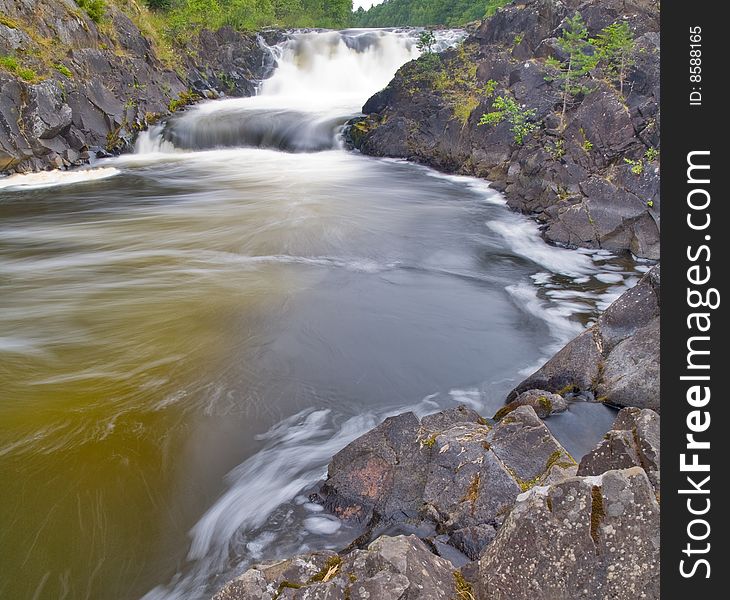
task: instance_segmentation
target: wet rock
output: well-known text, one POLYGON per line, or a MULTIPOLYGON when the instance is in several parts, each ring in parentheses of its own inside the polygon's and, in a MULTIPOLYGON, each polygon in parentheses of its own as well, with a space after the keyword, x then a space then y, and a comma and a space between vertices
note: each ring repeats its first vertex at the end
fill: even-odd
POLYGON ((517 600, 537 598, 569 598, 633 600, 637 598, 659 599, 659 509, 652 486, 641 468, 635 467, 627 470, 609 471, 598 477, 575 477, 547 487, 535 488, 520 496, 514 508, 479 561, 478 597, 496 600, 517 600))
POLYGON ((491 538, 488 532, 499 525, 520 493, 543 481, 559 479, 564 470, 575 468, 575 462, 550 433, 531 406, 519 406, 493 427, 465 406, 438 413, 420 421, 411 412, 390 418, 340 451, 329 464, 328 477, 319 491, 319 502, 342 519, 358 522, 366 526, 366 532, 360 541, 371 539, 379 532, 429 530, 448 535, 457 534, 453 545, 466 554, 475 557, 491 538))
POLYGON ((631 406, 659 410, 659 339, 660 307, 659 300, 660 268, 657 264, 635 286, 620 296, 599 318, 596 324, 571 341, 536 372, 518 385, 508 396, 509 403, 526 390, 538 388, 561 394, 576 393, 620 407, 631 406))
POLYGON ((564 412, 568 407, 566 400, 562 396, 540 389, 532 389, 521 393, 517 398, 497 411, 494 416, 494 420, 499 420, 520 406, 530 405, 534 410, 539 418, 544 419, 554 414, 564 412))
POLYGON ((606 471, 622 469, 638 466, 644 469, 657 492, 659 491, 660 467, 660 416, 650 409, 624 408, 619 413, 611 429, 595 449, 582 458, 577 471, 577 475, 600 475, 606 471))
POLYGON ((272 600, 277 597, 295 600, 330 600, 361 599, 396 600, 406 598, 410 600, 447 600, 456 596, 459 579, 450 562, 433 554, 421 540, 414 536, 381 536, 363 550, 356 550, 342 556, 327 552, 305 555, 270 565, 257 565, 229 583, 214 596, 213 600, 272 600))

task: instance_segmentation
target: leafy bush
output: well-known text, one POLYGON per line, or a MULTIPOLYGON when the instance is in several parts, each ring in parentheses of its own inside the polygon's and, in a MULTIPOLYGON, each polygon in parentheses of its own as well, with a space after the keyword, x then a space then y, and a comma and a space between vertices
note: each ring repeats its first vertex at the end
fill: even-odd
POLYGON ((506 120, 511 124, 511 131, 517 144, 522 145, 526 137, 538 128, 537 124, 531 121, 534 117, 536 113, 536 109, 527 109, 520 105, 512 98, 508 96, 498 96, 494 101, 492 105, 493 111, 482 115, 478 125, 490 125, 494 126, 506 120))
POLYGON ((76 4, 85 11, 92 20, 96 23, 100 23, 104 17, 106 12, 106 5, 105 0, 76 0, 76 4))

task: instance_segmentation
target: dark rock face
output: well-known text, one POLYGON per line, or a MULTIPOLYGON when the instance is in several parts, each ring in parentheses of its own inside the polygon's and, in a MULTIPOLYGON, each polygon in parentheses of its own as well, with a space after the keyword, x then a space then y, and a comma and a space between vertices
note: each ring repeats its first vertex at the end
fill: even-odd
POLYGON ((659 492, 660 468, 660 416, 650 409, 624 408, 619 413, 611 429, 600 444, 580 461, 577 475, 600 475, 606 471, 622 469, 638 466, 644 469, 656 491, 659 492))
POLYGON ((660 308, 659 300, 660 270, 658 264, 648 272, 635 287, 622 294, 599 318, 596 324, 571 341, 536 372, 518 385, 510 394, 508 401, 515 400, 522 391, 538 388, 559 393, 579 393, 592 399, 623 407, 628 406, 660 410, 659 385, 659 330, 660 308))
POLYGON ((474 412, 464 407, 426 417, 420 421, 411 412, 387 419, 378 427, 354 441, 335 456, 329 466, 327 479, 320 491, 320 502, 341 519, 359 521, 369 528, 363 539, 371 539, 384 528, 390 531, 399 527, 448 535, 447 542, 474 559, 493 536, 518 494, 536 484, 571 474, 576 463, 555 439, 530 406, 520 406, 494 426, 490 426, 474 412))
POLYGON ((189 48, 179 50, 177 69, 161 61, 152 42, 142 34, 132 18, 142 18, 133 3, 127 6, 128 15, 108 2, 106 16, 109 26, 100 29, 74 2, 39 0, 30 4, 14 0, 0 0, 0 12, 9 24, 0 24, 0 53, 21 53, 37 75, 28 81, 0 70, 0 171, 28 171, 79 164, 92 155, 104 155, 129 149, 137 133, 159 119, 200 98, 227 95, 246 96, 254 93, 257 81, 270 75, 274 59, 253 34, 241 34, 227 28, 214 32, 204 30, 189 48), (54 56, 49 55, 49 46, 54 48, 54 56))
POLYGON ((326 552, 304 555, 270 565, 257 565, 229 583, 215 595, 213 600, 272 600, 276 598, 318 600, 373 599, 384 600, 448 600, 457 596, 457 591, 466 585, 448 561, 433 554, 421 540, 414 536, 382 536, 363 550, 356 550, 341 557, 334 553, 326 552))
POLYGON ((409 158, 443 170, 488 178, 506 194, 510 207, 535 216, 543 225, 546 239, 570 245, 625 251, 647 258, 659 258, 659 181, 657 160, 652 155, 659 146, 659 68, 658 6, 649 0, 594 2, 567 0, 529 0, 505 7, 470 36, 462 48, 441 54, 437 60, 427 56, 403 66, 389 86, 371 98, 362 109, 367 116, 352 128, 351 143, 366 154, 409 158), (561 122, 562 95, 559 81, 552 81, 544 62, 547 57, 561 57, 557 43, 563 20, 577 11, 581 13, 592 36, 611 23, 626 18, 636 39, 635 65, 626 78, 623 97, 616 82, 608 83, 599 71, 586 81, 587 92, 570 100, 563 128, 561 122), (540 128, 518 144, 506 120, 493 126, 478 124, 481 115, 492 110, 493 97, 506 94, 535 113, 534 120, 540 128), (490 94, 486 83, 496 81, 496 90, 490 94))
POLYGON ((630 469, 609 471, 598 477, 574 477, 547 487, 534 488, 520 497, 511 513, 479 561, 478 597, 493 600, 524 600, 536 598, 565 598, 633 600, 637 598, 659 599, 659 508, 653 489, 644 471, 636 466, 630 469))

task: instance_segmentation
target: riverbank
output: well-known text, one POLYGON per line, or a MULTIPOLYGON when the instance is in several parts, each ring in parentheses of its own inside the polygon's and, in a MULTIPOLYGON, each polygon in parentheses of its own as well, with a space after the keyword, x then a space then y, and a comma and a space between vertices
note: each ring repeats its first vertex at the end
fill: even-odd
MULTIPOLYGON (((254 95, 258 81, 270 75, 274 67, 274 59, 258 39, 258 34, 246 34, 225 27, 216 31, 203 30, 193 37, 187 47, 163 47, 149 33, 151 25, 145 21, 147 13, 133 2, 107 5, 103 21, 97 21, 71 1, 38 0, 30 14, 25 5, 14 0, 0 0, 0 57, 6 58, 0 71, 0 173, 26 172, 83 165, 90 160, 130 151, 137 134, 193 102, 206 98, 254 95)), ((273 31, 261 33, 270 40, 276 39, 279 33, 273 31)))
MULTIPOLYGON (((572 362, 555 363, 588 336, 616 347, 624 344, 622 367, 607 368, 618 381, 635 380, 635 366, 649 361, 658 366, 658 346, 653 339, 648 353, 635 349, 645 341, 646 327, 658 322, 659 266, 610 306, 594 327, 571 342, 543 367, 516 387, 508 398, 515 398, 489 420, 464 405, 420 418, 410 412, 391 417, 338 452, 329 464, 326 480, 310 493, 310 498, 343 521, 358 525, 362 534, 340 552, 322 551, 254 566, 219 590, 213 600, 231 600, 404 598, 430 600, 442 598, 525 600, 538 597, 635 600, 635 598, 659 599, 659 407, 655 399, 659 379, 635 387, 632 395, 612 394, 602 400, 624 406, 601 441, 583 457, 572 458, 547 425, 602 382, 577 383, 572 362), (559 394, 534 388, 548 369, 556 381, 571 381, 559 394)), ((596 353, 583 352, 582 364, 603 372, 605 363, 596 353)))
POLYGON ((532 0, 506 7, 485 22, 457 49, 438 55, 427 55, 403 66, 388 87, 371 98, 362 109, 366 116, 352 124, 350 142, 367 155, 407 158, 444 171, 484 177, 506 195, 510 206, 539 220, 546 240, 569 245, 631 252, 635 255, 658 260, 660 209, 659 186, 659 7, 651 0, 595 2, 532 0), (586 66, 584 73, 566 75, 570 57, 563 34, 568 19, 581 15, 583 51, 598 57, 601 42, 588 43, 626 23, 623 42, 629 49, 622 59, 629 66, 617 76, 610 64, 602 60, 586 66), (480 124, 484 114, 489 114, 488 122, 480 124))

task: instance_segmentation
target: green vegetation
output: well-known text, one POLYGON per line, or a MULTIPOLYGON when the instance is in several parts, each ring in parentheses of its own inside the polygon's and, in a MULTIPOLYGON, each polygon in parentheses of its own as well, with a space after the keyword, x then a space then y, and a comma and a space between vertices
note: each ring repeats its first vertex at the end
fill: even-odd
POLYGON ((436 36, 432 30, 425 30, 419 34, 417 45, 418 50, 423 54, 428 54, 433 52, 433 47, 436 42, 436 36))
POLYGON ((597 65, 599 57, 593 45, 589 40, 587 28, 580 14, 576 13, 573 17, 567 19, 561 36, 558 40, 558 46, 566 57, 563 62, 552 57, 546 60, 546 66, 552 71, 548 78, 562 82, 563 92, 563 98, 561 116, 561 128, 565 127, 565 116, 569 99, 578 94, 586 92, 586 87, 582 83, 583 78, 597 65))
POLYGON ((635 160, 625 157, 623 161, 631 166, 631 171, 634 175, 639 176, 644 173, 644 164, 643 159, 635 160))
POLYGON ((606 74, 610 77, 619 81, 621 94, 623 95, 624 83, 628 71, 635 63, 633 57, 635 44, 630 27, 627 22, 616 22, 603 29, 592 42, 597 49, 599 58, 606 74))
POLYGON ((353 18, 355 26, 364 27, 416 26, 433 26, 437 25, 460 26, 492 15, 500 8, 510 3, 513 0, 385 0, 380 4, 376 5, 367 10, 360 8, 355 12, 353 18))
POLYGON ((106 4, 105 0, 75 0, 77 5, 86 12, 91 19, 97 24, 101 22, 106 13, 106 4))
POLYGON ((649 147, 645 153, 645 157, 648 162, 653 162, 659 158, 659 152, 656 148, 652 147, 649 147))
POLYGON ((520 105, 510 96, 503 95, 497 97, 492 104, 493 111, 482 115, 478 125, 497 125, 506 119, 511 125, 511 131, 517 144, 522 145, 526 137, 538 128, 538 124, 531 121, 534 117, 536 113, 536 109, 528 109, 520 105))
POLYGON ((53 65, 56 70, 63 75, 68 78, 72 78, 73 77, 73 73, 64 65, 60 63, 57 63, 53 65))
POLYGON ((238 30, 252 30, 266 26, 342 28, 350 24, 352 13, 352 0, 147 0, 147 5, 162 18, 165 28, 178 39, 184 38, 185 34, 203 28, 216 29, 226 25, 238 30))
POLYGON ((35 70, 22 66, 16 57, 8 55, 0 55, 0 68, 5 70, 27 82, 33 82, 39 79, 39 77, 35 70))

